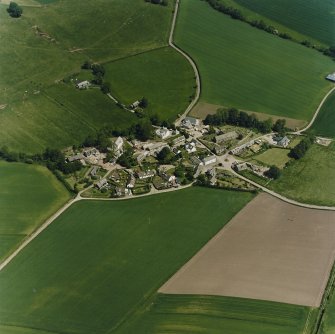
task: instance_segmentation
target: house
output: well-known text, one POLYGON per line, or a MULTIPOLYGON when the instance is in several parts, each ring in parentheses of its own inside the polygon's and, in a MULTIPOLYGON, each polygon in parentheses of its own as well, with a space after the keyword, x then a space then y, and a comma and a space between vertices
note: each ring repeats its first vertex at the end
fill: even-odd
POLYGON ((131 110, 132 109, 136 109, 135 108, 139 107, 139 106, 141 102, 138 100, 134 102, 130 105, 131 110))
POLYGON ((216 163, 217 159, 215 155, 211 155, 213 156, 209 156, 202 159, 203 165, 206 166, 211 164, 216 163))
POLYGON ((102 179, 98 182, 96 184, 97 188, 100 190, 108 185, 108 183, 106 179, 104 178, 102 179))
POLYGON ((255 142, 256 141, 252 140, 248 142, 233 149, 229 152, 230 154, 237 155, 239 154, 244 150, 252 146, 252 144, 253 146, 255 142))
POLYGON ((68 163, 69 162, 72 162, 83 159, 84 155, 83 157, 83 154, 79 153, 79 154, 74 155, 67 158, 68 163))
POLYGON ((183 127, 190 128, 197 126, 200 124, 199 120, 193 117, 186 117, 182 120, 181 124, 183 127))
POLYGON ((145 179, 150 178, 154 176, 155 176, 156 173, 155 170, 146 170, 148 171, 144 171, 136 172, 136 176, 140 179, 142 180, 145 179))
POLYGON ((127 182, 127 188, 134 188, 135 184, 136 181, 134 176, 132 175, 133 174, 129 175, 127 182))
POLYGON ((215 142, 219 144, 220 143, 230 140, 236 139, 238 136, 238 134, 234 131, 233 131, 219 135, 215 137, 215 142))
POLYGON ((332 73, 326 76, 326 79, 331 81, 335 82, 335 72, 333 73, 332 73))
POLYGON ((192 141, 192 142, 187 143, 185 146, 186 151, 189 153, 197 152, 196 151, 196 146, 195 142, 192 141))
POLYGON ((172 131, 164 127, 160 127, 162 128, 157 129, 155 132, 157 136, 163 139, 165 139, 171 136, 172 135, 172 131))
POLYGON ((172 140, 172 145, 175 146, 179 146, 185 144, 185 141, 186 139, 184 135, 180 136, 172 140))
POLYGON ((119 136, 115 141, 114 144, 115 145, 114 150, 117 151, 122 151, 124 142, 123 138, 119 136))
POLYGON ((248 167, 247 163, 243 162, 244 163, 237 163, 232 166, 233 168, 234 169, 238 172, 248 169, 248 167))
POLYGON ((90 82, 86 80, 78 83, 77 82, 76 88, 81 89, 88 89, 90 85, 90 82))
POLYGON ((289 145, 290 141, 288 137, 286 136, 282 137, 277 137, 273 139, 277 142, 277 145, 285 148, 289 145))
POLYGON ((91 171, 90 174, 92 176, 96 176, 97 171, 99 170, 99 166, 94 166, 91 171))
POLYGON ((168 146, 169 145, 165 142, 156 142, 154 143, 147 143, 143 145, 143 149, 146 150, 147 150, 151 153, 149 154, 159 153, 163 148, 168 146))

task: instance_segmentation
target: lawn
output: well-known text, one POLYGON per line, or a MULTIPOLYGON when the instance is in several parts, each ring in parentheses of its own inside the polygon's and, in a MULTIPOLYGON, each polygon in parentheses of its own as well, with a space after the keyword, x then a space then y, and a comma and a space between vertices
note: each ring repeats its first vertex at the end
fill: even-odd
POLYGON ((143 307, 163 283, 189 259, 235 215, 247 202, 253 198, 253 194, 201 188, 191 188, 185 190, 126 201, 103 202, 99 201, 82 201, 75 204, 63 214, 0 273, 0 323, 65 333, 107 333, 127 319, 136 310, 143 307))
POLYGON ((333 142, 329 147, 324 147, 316 144, 311 147, 303 158, 294 162, 288 167, 284 169, 281 177, 277 180, 270 183, 269 187, 281 194, 290 198, 306 203, 321 205, 335 206, 335 190, 334 186, 335 182, 335 146, 333 142))
MULTIPOLYGON (((122 0, 109 1, 105 0, 89 1, 71 0, 73 1, 56 1, 44 6, 25 6, 21 19, 11 19, 6 11, 7 5, 0 4, 0 35, 3 47, 0 51, 0 122, 4 130, 0 132, 0 142, 11 149, 32 152, 40 151, 47 146, 59 147, 76 144, 93 131, 110 124, 121 128, 132 122, 131 116, 121 114, 108 99, 97 92, 82 94, 61 90, 59 82, 71 74, 80 72, 80 67, 86 59, 96 62, 105 62, 166 46, 170 27, 172 12, 172 1, 168 7, 154 5, 141 0, 135 0, 126 3, 122 0), (54 103, 43 94, 52 95, 55 90, 58 99, 67 103, 54 103), (152 29, 159 25, 159 29, 152 29)), ((168 92, 176 95, 176 101, 184 92, 173 90, 174 86, 168 92)), ((188 66, 185 59, 184 64, 180 65, 182 69, 188 66)), ((51 1, 42 0, 42 4, 51 1)), ((170 64, 176 65, 173 59, 170 64)), ((181 64, 181 58, 177 58, 181 64)))
MULTIPOLYGON (((270 302, 247 299, 224 297, 197 296, 187 295, 168 295, 158 294, 147 309, 137 313, 129 323, 124 325, 118 333, 122 334, 131 333, 145 334, 152 333, 164 333, 185 334, 189 333, 234 334, 244 333, 249 334, 302 334, 310 308, 300 306, 270 302)), ((312 311, 311 324, 315 315, 315 311, 312 311)))
POLYGON ((328 137, 335 137, 335 92, 332 92, 332 93, 327 99, 323 105, 313 125, 309 131, 317 135, 328 137))
POLYGON ((170 47, 164 48, 116 61, 106 64, 106 80, 111 83, 112 94, 124 104, 129 105, 144 96, 149 100, 149 106, 147 110, 150 114, 158 114, 161 119, 165 119, 174 120, 179 113, 183 113, 189 104, 189 98, 194 92, 194 88, 195 82, 193 69, 183 56, 170 47))
POLYGON ((257 161, 261 162, 269 166, 274 165, 282 169, 285 165, 290 159, 288 155, 289 151, 290 150, 278 148, 271 148, 264 152, 259 155, 253 156, 253 159, 257 161))
POLYGON ((10 253, 25 237, 31 233, 69 199, 70 195, 60 182, 45 168, 41 166, 23 164, 19 163, 8 163, 0 161, 0 256, 0 260, 10 253))
POLYGON ((201 101, 219 105, 234 106, 241 109, 309 121, 323 97, 332 85, 324 79, 326 74, 332 71, 334 66, 332 60, 311 49, 306 48, 298 44, 278 38, 265 32, 253 28, 247 24, 235 20, 213 9, 204 1, 183 0, 181 4, 180 13, 178 20, 175 40, 178 45, 193 57, 199 68, 202 82, 202 90, 201 101))
POLYGON ((250 10, 267 18, 277 22, 289 28, 320 42, 330 46, 335 44, 335 37, 334 33, 335 25, 335 2, 332 0, 324 0, 320 1, 310 0, 273 0, 270 2, 267 0, 233 0, 237 3, 250 10))

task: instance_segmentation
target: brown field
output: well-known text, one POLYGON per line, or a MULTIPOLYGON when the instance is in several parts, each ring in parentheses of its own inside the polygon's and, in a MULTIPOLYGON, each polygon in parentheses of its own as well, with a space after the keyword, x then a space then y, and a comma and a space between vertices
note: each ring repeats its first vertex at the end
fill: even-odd
MULTIPOLYGON (((253 114, 256 115, 259 120, 267 120, 265 119, 271 118, 274 122, 278 119, 285 119, 286 121, 286 126, 292 129, 301 128, 303 128, 307 123, 307 122, 303 120, 299 120, 285 117, 281 117, 252 111, 242 110, 249 114, 253 114)), ((204 118, 209 114, 214 114, 216 113, 217 109, 222 108, 226 109, 226 107, 218 105, 211 104, 203 102, 199 102, 192 110, 189 115, 195 117, 202 119, 206 119, 204 118)))
POLYGON ((242 210, 204 247, 187 263, 160 289, 160 293, 213 295, 228 296, 267 300, 314 307, 319 307, 335 256, 335 212, 307 209, 288 204, 262 192, 242 210))

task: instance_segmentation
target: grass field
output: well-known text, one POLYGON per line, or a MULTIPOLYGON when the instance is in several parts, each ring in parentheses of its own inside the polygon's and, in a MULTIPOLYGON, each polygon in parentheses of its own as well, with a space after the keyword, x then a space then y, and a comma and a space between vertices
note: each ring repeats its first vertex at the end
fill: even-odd
MULTIPOLYGON (((31 152, 39 152, 47 146, 60 147, 76 144, 90 133, 107 125, 122 128, 136 121, 135 115, 128 115, 116 108, 113 102, 98 91, 76 92, 74 88, 66 88, 59 82, 73 73, 78 73, 83 62, 88 59, 97 62, 107 62, 166 46, 172 15, 172 2, 166 7, 153 5, 141 0, 135 0, 126 4, 123 0, 110 1, 102 0, 83 2, 79 0, 53 2, 42 0, 43 6, 35 6, 27 1, 23 16, 17 20, 10 18, 6 11, 7 5, 0 4, 0 36, 5 47, 0 49, 0 121, 5 131, 0 131, 0 142, 13 150, 31 152)), ((152 72, 150 78, 136 72, 136 78, 146 83, 141 92, 138 82, 131 88, 135 90, 134 95, 142 97, 148 90, 148 81, 161 75, 174 74, 166 78, 162 77, 148 95, 152 96, 153 108, 157 108, 158 103, 166 104, 159 111, 163 116, 174 117, 187 103, 188 97, 192 94, 193 76, 186 60, 170 50, 165 56, 165 71, 157 66, 159 57, 155 60, 156 70, 152 72), (168 92, 169 96, 164 98, 163 89, 168 92), (172 101, 177 102, 172 107, 172 101)), ((139 55, 139 65, 133 64, 138 70, 144 65, 139 55)), ((129 88, 127 94, 133 97, 129 88)))
POLYGON ((335 137, 335 92, 333 92, 327 99, 323 105, 313 125, 309 131, 315 134, 320 136, 331 137, 335 137))
POLYGON ((194 87, 195 83, 193 70, 189 63, 184 61, 186 59, 172 48, 167 47, 106 64, 105 68, 107 72, 106 78, 111 84, 112 94, 123 103, 128 105, 145 96, 149 101, 148 111, 152 114, 156 113, 163 119, 174 120, 177 115, 184 112, 189 103, 189 98, 194 92, 194 87))
POLYGON ((71 197, 63 186, 46 168, 39 166, 16 163, 8 163, 0 161, 0 256, 0 260, 4 258, 10 252, 14 249, 16 245, 35 229, 47 218, 66 202, 71 197))
POLYGON ((253 157, 254 160, 259 161, 265 164, 270 165, 274 165, 282 169, 285 165, 290 159, 288 155, 289 151, 289 150, 277 148, 272 148, 259 155, 253 157))
POLYGON ((233 0, 237 3, 250 10, 267 18, 277 22, 287 27, 330 46, 335 44, 335 37, 334 33, 335 27, 335 2, 331 0, 316 1, 312 0, 275 0, 270 3, 266 0, 233 0))
POLYGON ((77 203, 61 216, 17 257, 13 262, 0 273, 0 323, 65 333, 105 333, 116 326, 140 306, 177 270, 192 256, 254 196, 249 193, 232 192, 200 188, 193 188, 134 200, 113 202, 85 201, 77 203))
MULTIPOLYGON (((145 334, 162 333, 187 334, 187 333, 234 334, 239 334, 243 333, 252 334, 301 334, 303 330, 310 309, 306 307, 277 303, 245 299, 226 297, 195 296, 189 295, 168 295, 158 294, 147 309, 142 313, 139 312, 129 323, 124 325, 118 333, 122 334, 131 333, 145 334)), ((311 322, 312 322, 316 312, 312 311, 311 322)))
POLYGON ((270 183, 269 186, 277 192, 291 198, 302 202, 321 205, 326 205, 335 206, 335 190, 334 186, 335 182, 335 146, 333 142, 329 147, 325 147, 317 145, 313 145, 302 159, 296 161, 290 166, 284 169, 281 177, 277 180, 270 183))
POLYGON ((334 289, 331 297, 328 303, 321 326, 319 331, 318 334, 334 334, 335 332, 335 298, 334 289))
POLYGON ((202 81, 201 101, 219 105, 232 106, 242 109, 298 119, 307 120, 311 118, 322 98, 332 85, 324 79, 325 75, 333 70, 333 62, 329 58, 295 43, 290 42, 253 28, 246 24, 235 20, 214 10, 206 2, 185 0, 181 4, 181 9, 178 21, 175 39, 178 45, 191 55, 198 65, 202 81))

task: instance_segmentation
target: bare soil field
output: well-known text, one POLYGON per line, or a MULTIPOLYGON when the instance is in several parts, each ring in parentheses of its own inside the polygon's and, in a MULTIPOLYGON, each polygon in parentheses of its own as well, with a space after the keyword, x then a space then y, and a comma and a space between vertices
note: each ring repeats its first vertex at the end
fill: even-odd
MULTIPOLYGON (((278 119, 285 119, 286 121, 286 126, 292 129, 296 129, 297 128, 299 129, 304 127, 307 123, 306 121, 285 117, 283 117, 256 112, 252 111, 244 110, 242 110, 249 114, 253 114, 256 115, 259 120, 265 120, 269 118, 271 118, 274 122, 278 119)), ((215 114, 218 109, 222 108, 226 108, 226 107, 214 104, 212 104, 204 102, 199 102, 193 109, 190 113, 190 116, 196 117, 201 119, 205 119, 208 114, 215 114)))
POLYGON ((281 201, 269 195, 263 193, 258 196, 243 209, 204 247, 167 282, 161 288, 158 292, 170 294, 195 294, 229 296, 273 301, 315 307, 319 307, 335 256, 335 212, 301 208, 281 201))

